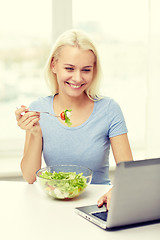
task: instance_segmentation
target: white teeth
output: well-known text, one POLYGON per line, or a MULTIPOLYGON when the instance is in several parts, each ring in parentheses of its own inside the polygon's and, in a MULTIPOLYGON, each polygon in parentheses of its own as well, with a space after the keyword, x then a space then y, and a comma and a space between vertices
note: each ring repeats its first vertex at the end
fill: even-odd
POLYGON ((74 88, 78 88, 82 86, 81 85, 79 86, 70 84, 70 86, 74 88))

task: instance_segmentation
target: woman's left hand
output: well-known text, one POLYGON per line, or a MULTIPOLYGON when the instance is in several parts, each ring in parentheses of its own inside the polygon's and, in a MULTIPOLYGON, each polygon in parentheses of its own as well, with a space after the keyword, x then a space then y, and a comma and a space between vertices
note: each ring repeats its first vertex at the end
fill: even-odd
POLYGON ((105 205, 107 210, 109 210, 111 197, 112 191, 112 187, 110 190, 99 199, 97 203, 98 205, 98 207, 102 207, 104 203, 105 205))

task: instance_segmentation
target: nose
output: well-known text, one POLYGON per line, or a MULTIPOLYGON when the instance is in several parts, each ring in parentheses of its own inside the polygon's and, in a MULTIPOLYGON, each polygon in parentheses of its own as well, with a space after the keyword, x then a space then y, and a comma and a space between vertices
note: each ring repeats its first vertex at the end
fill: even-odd
POLYGON ((73 79, 76 83, 80 83, 82 80, 81 72, 78 70, 76 71, 74 71, 73 75, 73 79))

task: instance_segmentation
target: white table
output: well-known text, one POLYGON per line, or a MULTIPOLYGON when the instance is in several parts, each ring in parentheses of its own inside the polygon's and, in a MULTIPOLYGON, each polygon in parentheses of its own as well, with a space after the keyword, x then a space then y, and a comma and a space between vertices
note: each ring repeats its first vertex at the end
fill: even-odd
POLYGON ((77 240, 81 239, 96 240, 128 240, 143 239, 147 240, 151 239, 156 240, 160 240, 160 224, 155 224, 110 232, 100 228, 81 217, 74 212, 75 207, 91 204, 95 204, 100 196, 104 194, 108 190, 106 186, 102 185, 90 185, 83 194, 74 200, 69 201, 57 200, 53 200, 44 194, 37 183, 30 185, 24 182, 10 182, 0 181, 0 239, 7 240, 15 239, 16 240, 30 240, 35 239, 42 240, 49 240, 53 239, 62 240, 60 239, 69 240, 77 240))

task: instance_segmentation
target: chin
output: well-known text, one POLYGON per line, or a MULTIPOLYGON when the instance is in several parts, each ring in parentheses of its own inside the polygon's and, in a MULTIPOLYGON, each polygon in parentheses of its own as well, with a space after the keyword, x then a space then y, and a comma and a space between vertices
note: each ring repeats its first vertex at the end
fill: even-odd
POLYGON ((85 92, 84 91, 80 92, 77 91, 77 92, 72 93, 74 92, 70 93, 72 92, 66 92, 66 95, 70 96, 68 97, 76 98, 82 96, 85 92))
POLYGON ((78 97, 84 94, 85 92, 83 88, 83 90, 81 89, 77 89, 75 90, 71 90, 67 91, 69 90, 65 91, 66 95, 70 96, 71 97, 78 97))

